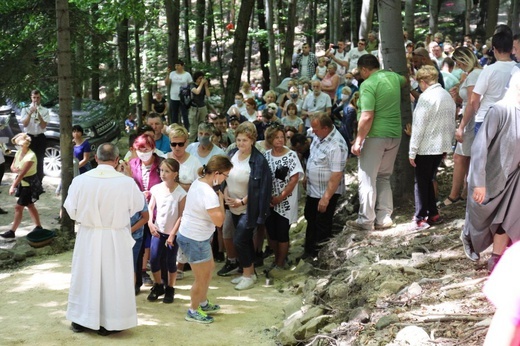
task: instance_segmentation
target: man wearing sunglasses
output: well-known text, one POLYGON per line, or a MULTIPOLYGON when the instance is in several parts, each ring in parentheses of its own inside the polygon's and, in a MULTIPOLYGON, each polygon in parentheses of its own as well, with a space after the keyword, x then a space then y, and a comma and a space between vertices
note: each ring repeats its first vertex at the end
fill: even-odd
POLYGON ((156 145, 156 148, 165 153, 171 152, 170 142, 167 136, 163 132, 164 124, 162 118, 159 114, 155 113, 150 113, 147 117, 147 125, 151 127, 154 131, 154 137, 156 145))

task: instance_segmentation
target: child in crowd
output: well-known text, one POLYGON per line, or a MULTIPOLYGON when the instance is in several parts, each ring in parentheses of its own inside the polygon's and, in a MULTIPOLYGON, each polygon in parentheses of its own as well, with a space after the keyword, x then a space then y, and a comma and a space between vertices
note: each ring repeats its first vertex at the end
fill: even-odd
POLYGON ((135 120, 135 116, 133 113, 129 113, 127 118, 125 121, 125 131, 128 133, 135 131, 136 131, 137 127, 137 124, 135 120))
POLYGON ((174 288, 177 272, 177 267, 176 263, 178 247, 175 237, 180 224, 180 218, 184 209, 186 191, 178 184, 180 164, 175 159, 167 158, 160 164, 160 175, 162 183, 155 185, 150 189, 151 197, 149 209, 153 216, 155 210, 155 220, 151 219, 147 222, 152 236, 150 248, 150 260, 151 268, 155 282, 147 299, 154 302, 160 296, 164 294, 163 303, 172 303, 174 300, 174 288), (161 282, 161 264, 163 256, 165 257, 166 268, 168 271, 167 282, 165 286, 161 282))
POLYGON ((303 133, 304 128, 304 124, 302 119, 297 116, 297 105, 294 103, 289 103, 286 108, 287 116, 282 118, 281 121, 284 126, 292 126, 296 128, 298 132, 299 133, 303 133))
POLYGON ((138 258, 139 254, 142 244, 144 232, 144 225, 148 222, 149 218, 148 206, 145 197, 145 202, 143 210, 133 215, 130 220, 131 224, 131 230, 132 238, 136 241, 132 249, 133 253, 134 269, 134 276, 135 294, 137 295, 140 291, 140 287, 136 283, 137 275, 141 275, 141 268, 138 268, 138 258))
POLYGON ((318 67, 317 65, 315 74, 312 79, 315 80, 319 80, 321 81, 325 76, 327 72, 327 68, 326 63, 327 62, 325 57, 322 57, 318 59, 318 67))

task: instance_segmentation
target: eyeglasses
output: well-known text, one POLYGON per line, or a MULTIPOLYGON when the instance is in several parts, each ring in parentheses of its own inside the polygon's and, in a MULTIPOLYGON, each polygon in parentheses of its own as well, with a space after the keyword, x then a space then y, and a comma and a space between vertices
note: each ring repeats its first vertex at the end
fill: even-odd
POLYGON ((225 173, 220 173, 223 175, 227 178, 229 177, 229 175, 225 173))
POLYGON ((175 147, 179 146, 180 147, 184 147, 185 143, 186 142, 170 142, 171 147, 175 147))

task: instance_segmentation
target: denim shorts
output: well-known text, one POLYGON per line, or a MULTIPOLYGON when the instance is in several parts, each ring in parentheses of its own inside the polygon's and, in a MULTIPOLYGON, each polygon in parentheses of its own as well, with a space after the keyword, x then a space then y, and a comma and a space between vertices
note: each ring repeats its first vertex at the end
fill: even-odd
POLYGON ((202 241, 198 241, 185 237, 179 233, 177 235, 177 241, 180 248, 186 257, 188 263, 194 263, 194 264, 206 262, 212 259, 211 236, 209 239, 202 241))

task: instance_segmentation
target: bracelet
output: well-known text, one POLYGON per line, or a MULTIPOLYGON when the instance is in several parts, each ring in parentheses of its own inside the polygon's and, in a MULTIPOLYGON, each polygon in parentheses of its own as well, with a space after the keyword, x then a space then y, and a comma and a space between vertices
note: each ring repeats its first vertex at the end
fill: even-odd
POLYGON ((242 205, 246 205, 245 204, 243 200, 242 198, 241 200, 240 200, 242 205))

